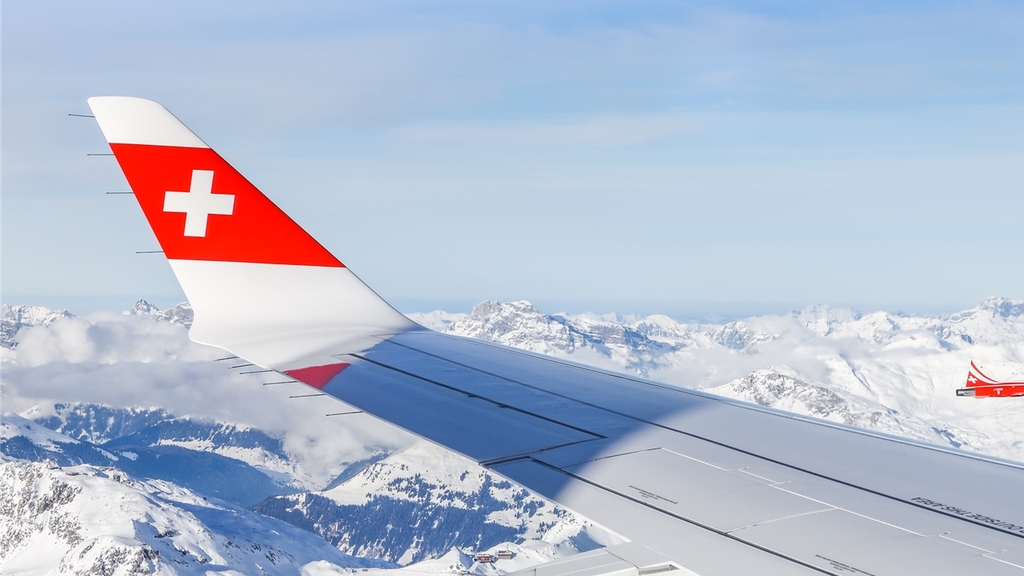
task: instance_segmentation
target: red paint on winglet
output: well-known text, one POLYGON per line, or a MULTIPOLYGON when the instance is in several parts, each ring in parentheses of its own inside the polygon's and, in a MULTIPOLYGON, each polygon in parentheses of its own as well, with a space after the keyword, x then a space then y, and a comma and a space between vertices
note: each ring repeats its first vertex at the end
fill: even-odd
POLYGON ((349 363, 337 363, 303 368, 284 371, 285 374, 308 385, 321 390, 326 384, 338 374, 350 365, 349 363))
POLYGON ((110 144, 112 149, 167 258, 172 259, 219 261, 335 267, 344 265, 212 149, 130 144, 110 144), (194 180, 197 172, 204 173, 203 184, 209 180, 206 202, 214 201, 214 207, 204 210, 201 198, 194 216, 176 204, 191 204, 190 193, 197 184, 194 180), (187 219, 196 216, 200 219, 189 234, 187 230, 187 219), (169 195, 176 198, 169 204, 169 195))

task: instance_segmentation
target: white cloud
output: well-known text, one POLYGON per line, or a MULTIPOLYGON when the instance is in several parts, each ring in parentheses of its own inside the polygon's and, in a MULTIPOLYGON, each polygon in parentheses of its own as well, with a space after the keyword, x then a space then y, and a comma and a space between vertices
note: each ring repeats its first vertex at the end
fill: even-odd
POLYGON ((92 402, 119 407, 148 407, 164 409, 176 415, 217 420, 252 426, 282 437, 286 448, 309 470, 321 474, 324 485, 343 463, 363 458, 378 447, 393 448, 409 445, 411 438, 402 431, 364 415, 326 417, 328 413, 344 411, 345 406, 328 397, 287 398, 306 388, 299 384, 263 386, 267 375, 242 375, 228 367, 233 363, 213 361, 227 355, 222 350, 190 342, 185 327, 145 317, 101 312, 84 318, 63 318, 46 327, 39 326, 22 329, 18 334, 19 344, 15 351, 5 350, 3 367, 2 412, 22 412, 33 409, 33 416, 50 412, 54 403, 92 402))
POLYGON ((19 367, 30 368, 53 362, 111 364, 121 362, 147 363, 180 361, 193 362, 216 359, 218 352, 215 348, 195 344, 188 340, 186 327, 168 322, 155 322, 147 317, 108 313, 98 313, 85 317, 62 318, 49 326, 34 326, 23 328, 18 335, 17 363, 19 367))

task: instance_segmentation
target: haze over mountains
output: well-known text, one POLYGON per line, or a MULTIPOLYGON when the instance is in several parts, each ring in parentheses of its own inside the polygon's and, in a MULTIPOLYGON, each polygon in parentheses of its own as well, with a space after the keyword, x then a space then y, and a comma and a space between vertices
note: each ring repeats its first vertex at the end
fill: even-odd
MULTIPOLYGON (((130 312, 75 317, 66 311, 4 305, 2 318, 3 420, 0 430, 0 554, 6 573, 216 573, 325 574, 397 568, 441 573, 468 570, 481 574, 508 570, 617 541, 617 536, 464 460, 361 415, 327 417, 345 406, 326 397, 293 399, 299 385, 262 385, 267 379, 217 359, 223 352, 187 341, 191 310, 186 303, 164 311, 141 300, 130 312), (516 557, 491 566, 474 563, 469 551, 513 549, 516 557)), ((663 316, 545 314, 525 302, 482 302, 470 314, 439 312, 410 315, 422 324, 457 335, 486 339, 579 362, 853 425, 1016 460, 1024 460, 1022 399, 976 400, 956 397, 953 390, 963 385, 970 359, 999 378, 1024 378, 1024 302, 990 298, 970 310, 934 317, 813 307, 785 315, 756 317, 722 324, 682 323, 663 316)))

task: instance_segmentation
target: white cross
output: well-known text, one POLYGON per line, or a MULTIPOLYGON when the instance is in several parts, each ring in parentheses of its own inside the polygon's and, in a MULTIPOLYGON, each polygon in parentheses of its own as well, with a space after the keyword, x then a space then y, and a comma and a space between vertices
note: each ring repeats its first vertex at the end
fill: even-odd
POLYGON ((207 225, 208 216, 212 214, 221 215, 229 215, 233 214, 234 195, 228 194, 212 194, 212 183, 214 172, 207 170, 193 170, 189 192, 166 191, 163 212, 182 212, 186 214, 184 236, 195 237, 205 237, 207 225))

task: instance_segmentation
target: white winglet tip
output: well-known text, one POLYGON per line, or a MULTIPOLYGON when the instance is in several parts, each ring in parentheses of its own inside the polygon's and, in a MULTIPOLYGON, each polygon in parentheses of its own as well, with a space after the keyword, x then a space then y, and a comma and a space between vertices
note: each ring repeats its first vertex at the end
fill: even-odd
POLYGON ((105 137, 110 144, 135 144, 201 148, 210 148, 205 143, 165 108, 156 102, 136 97, 107 96, 89 98, 88 103, 105 137))

